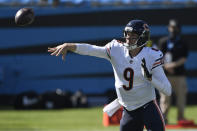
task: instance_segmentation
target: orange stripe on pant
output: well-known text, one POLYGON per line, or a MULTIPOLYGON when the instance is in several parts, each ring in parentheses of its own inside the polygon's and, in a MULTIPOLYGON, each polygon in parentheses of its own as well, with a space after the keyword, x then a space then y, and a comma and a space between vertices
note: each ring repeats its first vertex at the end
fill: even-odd
POLYGON ((164 131, 165 131, 165 123, 162 112, 161 111, 158 105, 156 100, 153 101, 155 105, 156 106, 158 111, 163 124, 164 131))

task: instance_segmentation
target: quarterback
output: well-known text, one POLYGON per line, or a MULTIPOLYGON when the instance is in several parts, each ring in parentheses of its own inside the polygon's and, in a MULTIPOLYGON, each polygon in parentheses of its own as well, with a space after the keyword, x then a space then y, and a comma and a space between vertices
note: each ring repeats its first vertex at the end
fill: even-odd
POLYGON ((118 96, 117 101, 123 108, 123 113, 122 118, 120 122, 120 131, 143 131, 144 125, 148 131, 165 131, 165 125, 164 121, 163 116, 159 107, 156 102, 155 89, 156 88, 161 92, 168 96, 171 95, 171 85, 168 80, 163 70, 162 63, 163 65, 163 55, 161 51, 148 47, 144 47, 149 39, 150 32, 149 27, 145 21, 141 20, 131 20, 124 29, 124 33, 125 43, 117 40, 113 40, 102 47, 83 43, 65 43, 61 45, 51 48, 49 46, 48 50, 51 54, 57 56, 61 55, 64 60, 68 50, 82 55, 87 55, 94 56, 102 58, 109 60, 112 66, 114 72, 115 80, 115 87, 117 95, 118 96))

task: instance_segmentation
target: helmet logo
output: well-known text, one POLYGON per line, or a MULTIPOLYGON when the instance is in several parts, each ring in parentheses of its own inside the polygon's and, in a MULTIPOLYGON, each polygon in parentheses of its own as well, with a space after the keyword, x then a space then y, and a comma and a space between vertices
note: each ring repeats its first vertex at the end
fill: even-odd
POLYGON ((147 24, 144 24, 143 26, 145 31, 149 31, 149 28, 147 24))

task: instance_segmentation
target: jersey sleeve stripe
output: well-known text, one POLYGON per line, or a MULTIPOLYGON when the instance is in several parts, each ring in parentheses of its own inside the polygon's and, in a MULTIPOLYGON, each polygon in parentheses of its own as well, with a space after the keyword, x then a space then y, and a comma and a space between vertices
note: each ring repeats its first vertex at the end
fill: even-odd
POLYGON ((153 66, 151 70, 163 64, 164 63, 160 63, 160 64, 153 66))
POLYGON ((111 59, 110 50, 109 48, 106 48, 108 57, 111 59))
POLYGON ((151 70, 163 64, 164 63, 163 58, 164 57, 159 57, 161 58, 156 59, 153 65, 152 64, 152 69, 151 70))
POLYGON ((157 59, 154 61, 156 62, 163 59, 163 57, 161 57, 157 59))
POLYGON ((165 128, 165 123, 163 115, 161 109, 159 107, 159 105, 158 105, 156 100, 153 100, 154 103, 160 116, 160 118, 162 122, 164 131, 166 131, 165 128))
POLYGON ((160 61, 156 62, 153 64, 153 66, 163 63, 160 61))

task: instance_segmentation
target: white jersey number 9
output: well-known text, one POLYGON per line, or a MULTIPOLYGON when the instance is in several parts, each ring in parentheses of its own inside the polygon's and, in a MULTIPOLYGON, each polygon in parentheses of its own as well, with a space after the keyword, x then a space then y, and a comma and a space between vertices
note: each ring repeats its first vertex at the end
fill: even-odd
POLYGON ((125 69, 123 75, 125 80, 129 82, 129 87, 128 87, 125 85, 123 85, 123 88, 127 91, 132 89, 133 87, 133 81, 134 73, 133 69, 128 67, 128 68, 125 69))

